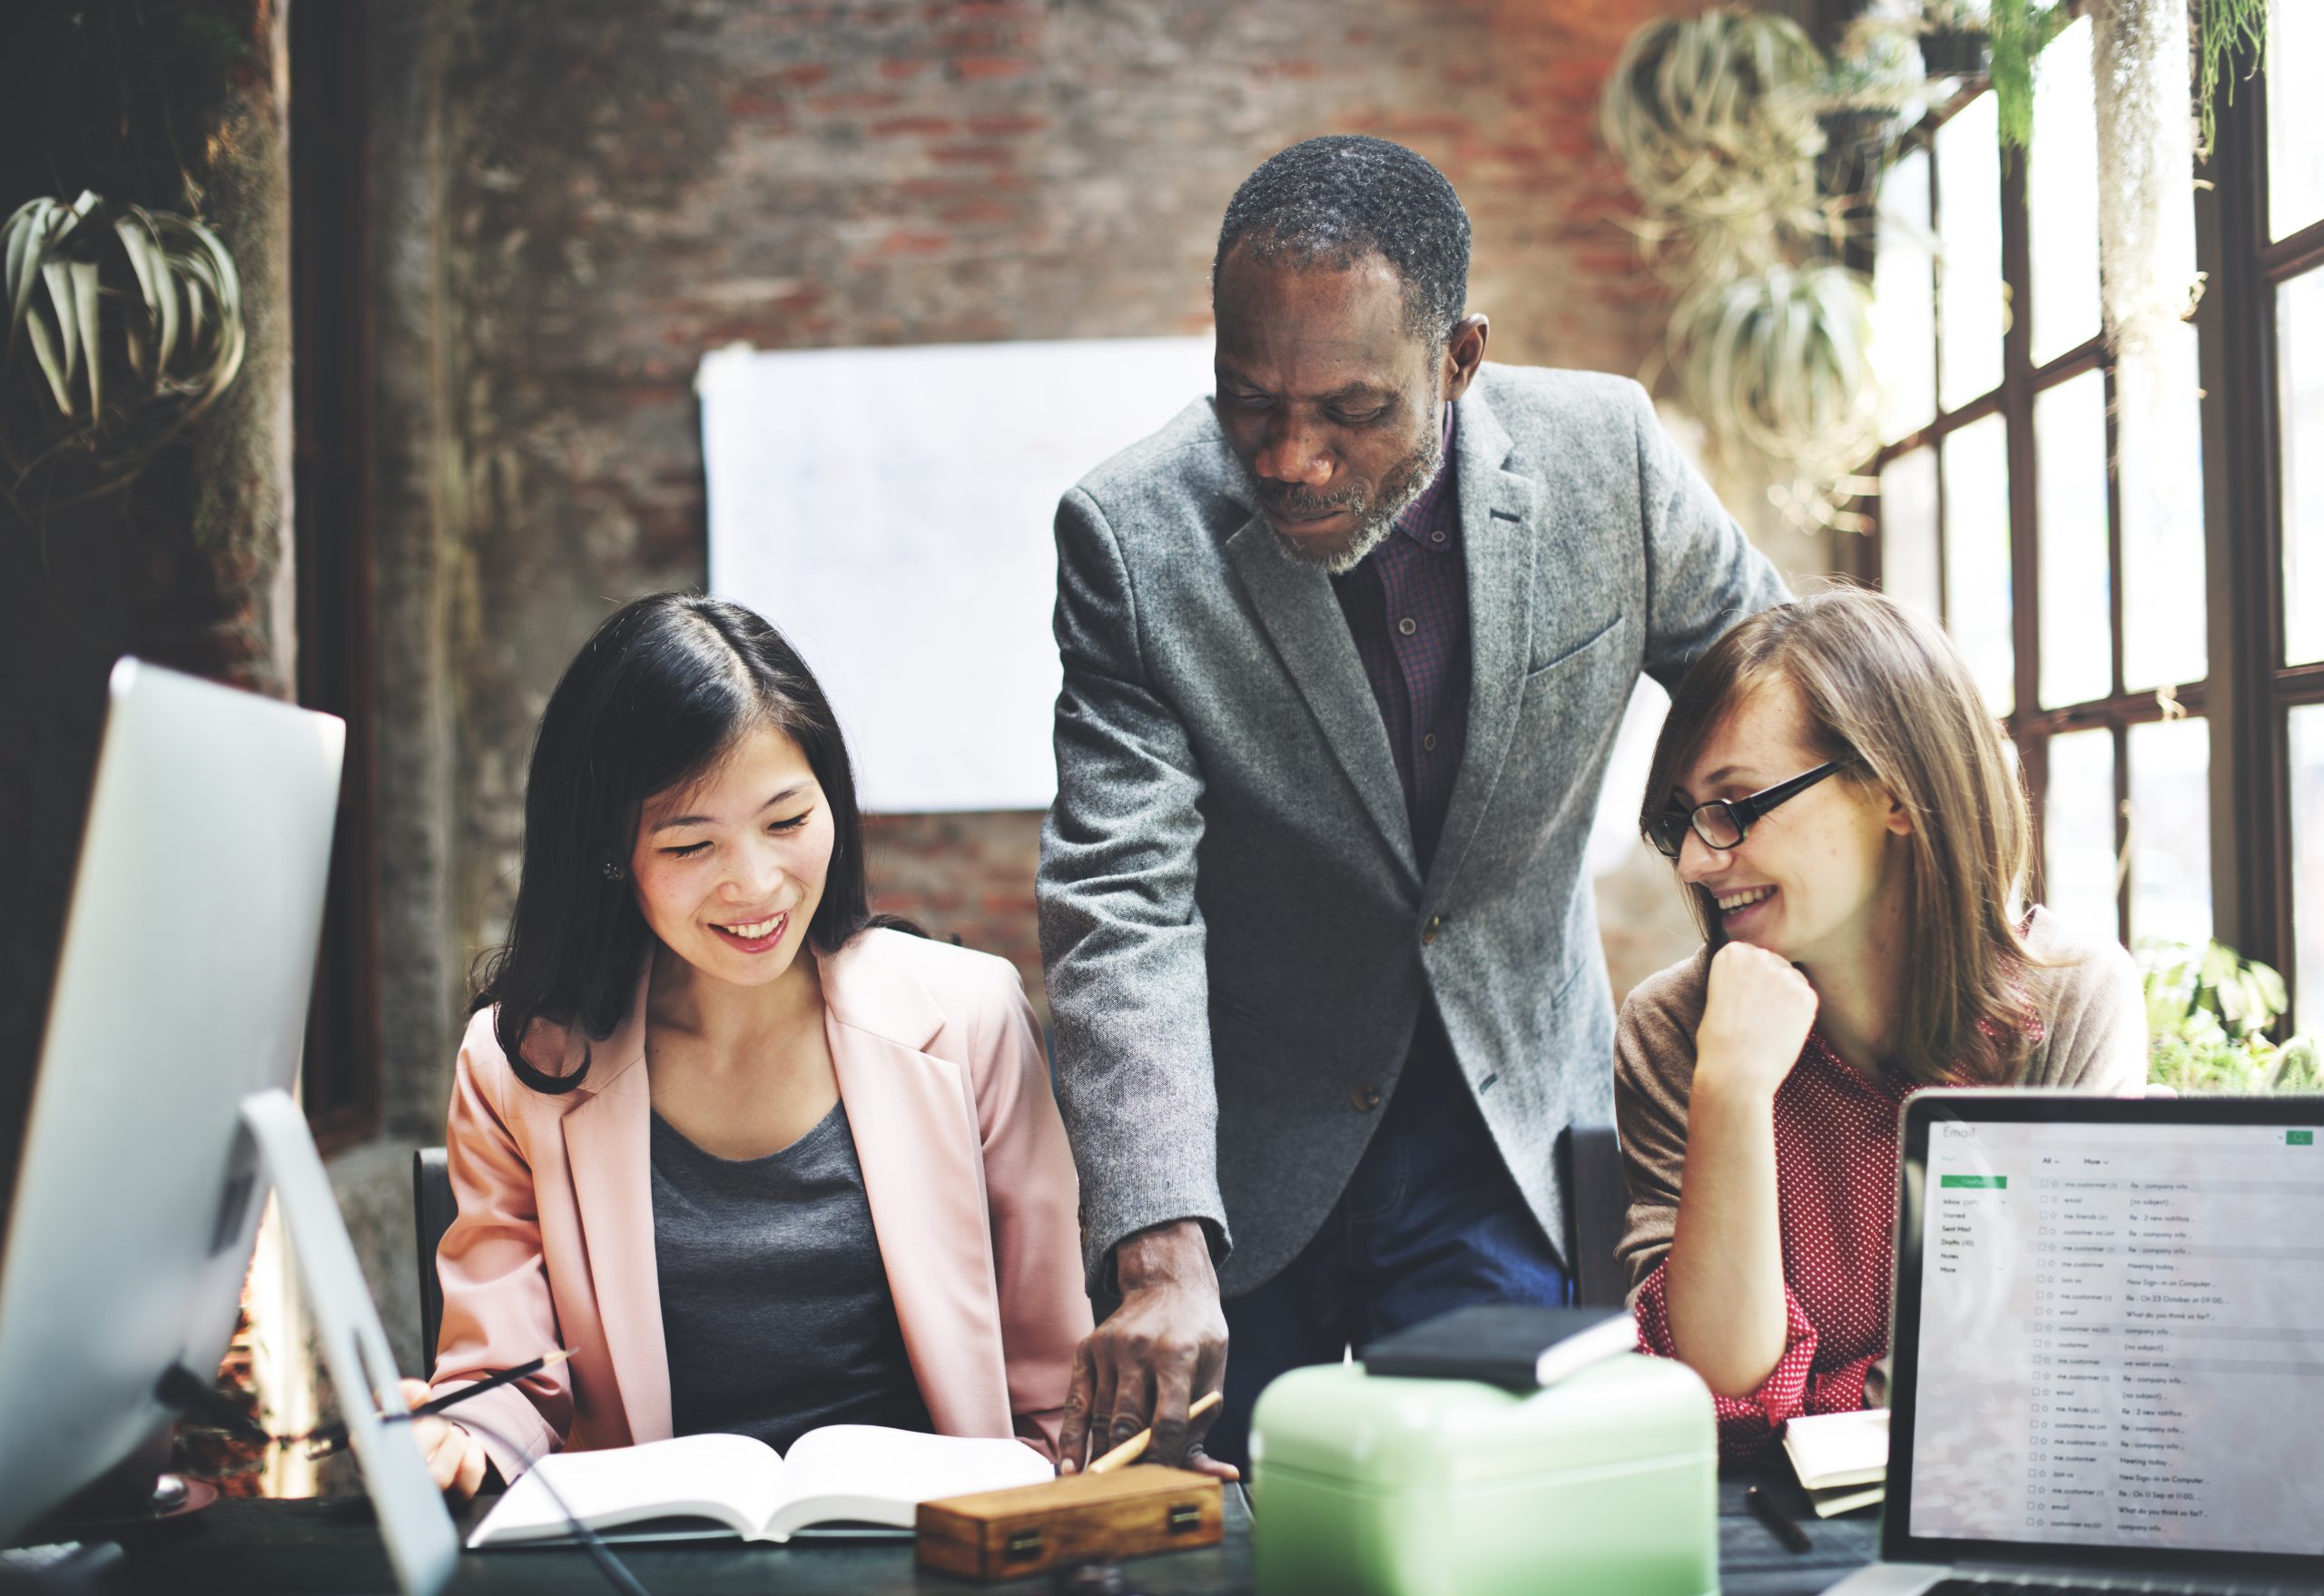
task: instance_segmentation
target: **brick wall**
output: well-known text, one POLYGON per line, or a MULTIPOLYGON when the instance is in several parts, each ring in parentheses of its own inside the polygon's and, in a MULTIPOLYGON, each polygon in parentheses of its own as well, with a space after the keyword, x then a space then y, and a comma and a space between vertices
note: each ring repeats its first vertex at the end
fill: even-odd
MULTIPOLYGON (((1496 359, 1638 371, 1657 340, 1662 300, 1616 222, 1622 190, 1593 133, 1597 84, 1630 28, 1692 0, 1267 0, 783 4, 745 0, 420 0, 381 27, 373 182, 382 194, 381 562, 388 671, 383 733, 391 831, 416 807, 448 817, 447 845, 389 853, 390 1036, 415 1113, 438 1103, 459 971, 499 934, 516 865, 523 760, 542 701, 570 651, 613 602, 704 576, 702 463, 691 379, 703 351, 737 339, 767 348, 1145 335, 1207 328, 1207 267, 1220 212, 1236 183, 1267 153, 1318 132, 1366 131, 1408 143, 1447 171, 1476 222, 1472 304, 1492 316, 1496 359)), ((1031 816, 890 817, 875 827, 873 872, 881 904, 1038 969, 1030 924, 1031 816)))

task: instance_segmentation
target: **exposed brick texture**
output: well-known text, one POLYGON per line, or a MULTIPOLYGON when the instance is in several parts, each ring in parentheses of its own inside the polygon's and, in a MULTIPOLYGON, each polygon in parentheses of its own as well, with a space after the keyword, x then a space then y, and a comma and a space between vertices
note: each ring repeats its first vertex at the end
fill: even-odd
MULTIPOLYGON (((703 351, 739 339, 767 348, 1147 335, 1208 328, 1207 267, 1225 202, 1258 160, 1305 135, 1357 130, 1404 141, 1443 167, 1475 220, 1472 305, 1491 314, 1497 359, 1637 371, 1655 343, 1663 300, 1615 221, 1623 192, 1593 133, 1598 84, 1630 28, 1692 0, 1268 0, 790 4, 734 0, 427 0, 388 29, 375 123, 382 214, 382 565, 390 649, 396 625, 443 625, 443 654, 384 684, 389 793, 412 786, 398 760, 432 761, 454 844, 389 887, 388 923, 430 986, 388 992, 414 1110, 438 1101, 459 969, 500 932, 517 856, 523 761, 539 706, 571 649, 614 600, 704 576, 703 488, 693 373, 703 351), (449 911, 436 948, 413 946, 432 902, 449 911), (427 336, 398 342, 421 309, 427 336)), ((1029 816, 881 821, 873 865, 883 903, 1012 957, 1032 976, 1029 816)))

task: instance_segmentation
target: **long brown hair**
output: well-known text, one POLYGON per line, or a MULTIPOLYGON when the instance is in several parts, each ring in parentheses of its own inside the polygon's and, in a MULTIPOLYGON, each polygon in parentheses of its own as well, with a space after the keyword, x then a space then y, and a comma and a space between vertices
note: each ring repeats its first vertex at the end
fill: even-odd
MULTIPOLYGON (((1907 917, 1913 941, 1892 1069, 1911 1080, 1930 1084, 2006 1084, 2022 1074, 2030 1041, 2022 975, 2034 963, 2018 929, 2033 836, 2030 810, 2000 724, 1984 705, 1964 660, 1939 626, 1893 600, 1867 590, 1838 586, 1775 606, 1737 624, 1701 656, 1680 683, 1656 746, 1640 818, 1642 829, 1666 812, 1707 739, 1728 712, 1764 684, 1783 679, 1798 692, 1822 756, 1849 764, 1836 778, 1882 787, 1909 812, 1907 917)), ((1723 941, 1709 894, 1697 887, 1687 893, 1698 923, 1714 947, 1723 941)))

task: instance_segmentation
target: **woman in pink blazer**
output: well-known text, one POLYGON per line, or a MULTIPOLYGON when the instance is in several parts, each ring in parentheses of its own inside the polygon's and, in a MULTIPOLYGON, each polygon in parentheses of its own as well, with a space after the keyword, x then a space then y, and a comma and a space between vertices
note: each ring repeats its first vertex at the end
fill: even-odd
POLYGON ((1012 966, 879 923, 868 911, 861 831, 845 748, 826 699, 795 652, 758 616, 699 595, 660 595, 628 606, 604 623, 566 672, 545 711, 528 778, 523 871, 508 941, 491 965, 458 1058, 447 1146, 459 1212, 438 1252, 445 1312, 432 1386, 437 1394, 562 1346, 571 1361, 421 1424, 421 1440, 440 1484, 466 1495, 495 1467, 507 1480, 551 1450, 637 1443, 698 1430, 742 1429, 780 1444, 822 1422, 878 1422, 968 1436, 1017 1436, 1053 1459, 1074 1348, 1091 1325, 1078 1261, 1076 1177, 1029 1010, 1012 966))

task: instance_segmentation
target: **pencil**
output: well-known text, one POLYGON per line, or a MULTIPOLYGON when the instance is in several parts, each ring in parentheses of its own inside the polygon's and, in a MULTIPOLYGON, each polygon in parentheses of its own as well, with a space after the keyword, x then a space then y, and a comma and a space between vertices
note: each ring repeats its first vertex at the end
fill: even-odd
POLYGON ((438 1414, 451 1407, 472 1397, 556 1365, 575 1355, 572 1350, 561 1349, 525 1364, 496 1372, 475 1383, 435 1398, 409 1411, 409 1417, 413 1419, 438 1414))
MULTIPOLYGON (((569 1349, 561 1349, 518 1365, 497 1371, 474 1383, 434 1398, 404 1414, 379 1414, 382 1422, 399 1422, 436 1415, 470 1398, 559 1364, 576 1355, 569 1349)), ((319 1427, 306 1438, 319 1456, 346 1443, 349 1430, 344 1419, 319 1427)))
MULTIPOLYGON (((1137 1461, 1152 1443, 1153 1430, 1148 1426, 1091 1462, 1084 1472, 1092 1474, 1110 1472, 1137 1461)), ((1222 1392, 1214 1391, 1192 1403, 1187 1416, 1191 1420, 1204 1415, 1217 1407, 1222 1400, 1222 1392)))

